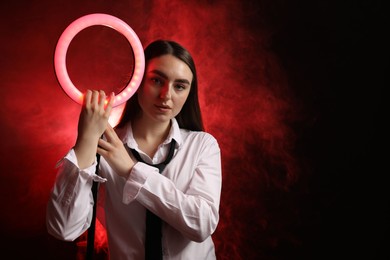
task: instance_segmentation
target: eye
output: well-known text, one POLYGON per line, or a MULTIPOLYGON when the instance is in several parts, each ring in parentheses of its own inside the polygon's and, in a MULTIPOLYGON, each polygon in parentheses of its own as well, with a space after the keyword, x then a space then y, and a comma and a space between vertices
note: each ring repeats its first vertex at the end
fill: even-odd
POLYGON ((175 89, 179 90, 180 91, 187 89, 186 88, 186 86, 181 84, 177 84, 176 86, 175 84, 175 89))
POLYGON ((162 85, 163 83, 162 79, 161 79, 158 77, 153 77, 150 79, 154 84, 155 85, 162 85))

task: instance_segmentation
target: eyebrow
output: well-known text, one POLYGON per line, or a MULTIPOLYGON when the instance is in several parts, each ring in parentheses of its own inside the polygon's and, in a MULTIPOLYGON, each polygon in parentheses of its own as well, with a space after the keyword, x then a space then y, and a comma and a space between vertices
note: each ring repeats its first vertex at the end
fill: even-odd
MULTIPOLYGON (((168 79, 168 76, 164 73, 161 71, 157 70, 153 70, 148 73, 153 73, 158 75, 166 79, 168 79)), ((190 82, 186 79, 175 79, 175 82, 186 84, 190 85, 190 82)))

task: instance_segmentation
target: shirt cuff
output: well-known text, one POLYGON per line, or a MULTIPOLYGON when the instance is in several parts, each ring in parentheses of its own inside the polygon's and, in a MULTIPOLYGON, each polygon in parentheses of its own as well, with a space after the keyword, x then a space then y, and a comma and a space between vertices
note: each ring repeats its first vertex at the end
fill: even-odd
POLYGON ((94 180, 92 181, 101 182, 105 182, 108 180, 105 178, 103 178, 96 174, 96 168, 97 162, 96 157, 94 163, 90 166, 84 169, 80 169, 80 168, 78 165, 78 163, 76 155, 74 151, 74 149, 71 149, 64 158, 65 159, 69 161, 76 166, 79 170, 79 174, 85 178, 91 178, 94 180))
POLYGON ((150 166, 146 164, 141 162, 137 162, 133 167, 126 182, 124 186, 123 192, 123 196, 122 201, 124 204, 128 204, 135 200, 139 193, 141 189, 144 185, 147 179, 149 174, 153 174, 153 172, 157 173, 158 175, 158 170, 156 167, 150 166))

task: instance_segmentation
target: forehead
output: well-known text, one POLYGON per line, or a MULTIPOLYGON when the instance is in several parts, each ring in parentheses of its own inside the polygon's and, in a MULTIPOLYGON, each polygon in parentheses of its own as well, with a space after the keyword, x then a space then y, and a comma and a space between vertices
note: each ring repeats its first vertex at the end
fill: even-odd
POLYGON ((169 78, 176 79, 187 79, 191 83, 193 75, 191 70, 187 64, 174 56, 169 54, 161 56, 149 60, 146 67, 146 72, 151 73, 155 71, 161 72, 169 78))

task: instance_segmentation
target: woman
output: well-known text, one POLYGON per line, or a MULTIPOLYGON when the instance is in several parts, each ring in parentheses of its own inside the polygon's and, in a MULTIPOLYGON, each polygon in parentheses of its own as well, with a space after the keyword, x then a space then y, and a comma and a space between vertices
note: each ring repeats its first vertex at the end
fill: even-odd
POLYGON ((128 101, 118 126, 114 130, 108 122, 115 94, 110 94, 107 105, 104 91, 87 91, 84 98, 84 104, 80 114, 76 144, 63 159, 47 206, 47 227, 50 234, 60 239, 70 241, 74 240, 88 229, 92 220, 93 200, 91 189, 93 181, 99 182, 99 203, 103 201, 110 259, 145 259, 152 250, 144 248, 147 240, 146 231, 150 225, 147 219, 152 215, 162 227, 154 226, 152 232, 162 232, 158 235, 163 259, 216 259, 215 252, 211 236, 218 225, 221 187, 222 182, 220 149, 215 138, 204 131, 198 100, 196 68, 189 52, 176 42, 159 40, 150 44, 145 50, 146 67, 143 81, 136 94, 128 101), (166 160, 170 151, 174 154, 164 169, 153 166, 166 160), (100 154, 99 176, 95 174, 96 154, 100 154))

